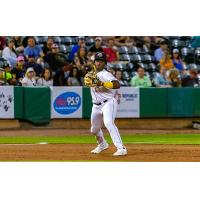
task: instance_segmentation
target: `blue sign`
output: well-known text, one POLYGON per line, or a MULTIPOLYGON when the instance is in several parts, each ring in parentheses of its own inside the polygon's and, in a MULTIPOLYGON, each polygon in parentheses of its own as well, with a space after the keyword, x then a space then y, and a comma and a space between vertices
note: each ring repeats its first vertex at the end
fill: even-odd
POLYGON ((74 92, 67 92, 60 94, 55 100, 53 104, 55 111, 59 113, 60 114, 64 115, 68 115, 73 113, 77 111, 80 107, 81 103, 81 99, 80 95, 74 92))

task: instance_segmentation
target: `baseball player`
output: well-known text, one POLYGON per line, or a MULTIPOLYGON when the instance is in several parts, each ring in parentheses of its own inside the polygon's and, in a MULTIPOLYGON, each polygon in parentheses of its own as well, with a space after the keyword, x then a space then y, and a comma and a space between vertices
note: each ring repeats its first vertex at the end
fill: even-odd
POLYGON ((105 69, 106 63, 106 55, 102 52, 98 52, 95 56, 95 65, 94 70, 95 75, 92 77, 86 75, 84 79, 85 85, 90 87, 93 104, 91 116, 91 133, 95 135, 98 143, 98 145, 95 149, 91 151, 91 153, 98 154, 104 150, 108 149, 109 146, 105 139, 101 128, 102 128, 103 123, 109 132, 113 142, 117 149, 117 151, 112 155, 117 156, 123 156, 127 154, 127 150, 124 146, 122 142, 121 137, 117 128, 114 122, 116 116, 117 108, 117 101, 114 96, 112 89, 116 89, 120 88, 120 84, 116 78, 109 72, 105 69))

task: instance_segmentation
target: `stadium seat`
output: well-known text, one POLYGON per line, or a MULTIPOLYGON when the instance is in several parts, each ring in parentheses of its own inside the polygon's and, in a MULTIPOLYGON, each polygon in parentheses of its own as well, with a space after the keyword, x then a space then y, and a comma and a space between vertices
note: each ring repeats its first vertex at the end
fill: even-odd
POLYGON ((128 49, 128 53, 131 54, 138 54, 139 52, 139 48, 138 48, 134 46, 135 47, 131 47, 128 49))
POLYGON ((93 45, 94 43, 94 39, 89 37, 87 37, 86 40, 86 45, 89 46, 93 45))
POLYGON ((131 78, 128 72, 126 71, 125 70, 122 74, 122 79, 128 81, 130 81, 130 77, 131 78))
POLYGON ((196 63, 192 63, 188 65, 188 68, 189 70, 194 69, 198 69, 198 67, 196 63))
POLYGON ((185 47, 181 49, 181 52, 182 58, 186 63, 190 63, 194 62, 194 49, 193 48, 189 48, 185 47))
POLYGON ((39 44, 39 38, 36 36, 34 36, 36 44, 39 44))
POLYGON ((114 65, 114 68, 119 70, 121 71, 125 70, 124 69, 125 64, 119 63, 118 63, 114 65))
POLYGON ((60 43, 62 42, 60 37, 59 36, 55 36, 53 37, 54 43, 58 44, 62 44, 60 43))
POLYGON ((120 54, 128 54, 128 48, 125 46, 121 46, 123 47, 119 47, 118 50, 120 54))
POLYGON ((119 58, 120 61, 126 61, 130 62, 131 60, 131 58, 129 54, 121 54, 119 58))
POLYGON ((135 70, 135 68, 134 64, 129 62, 129 63, 126 64, 126 68, 128 72, 129 71, 130 72, 135 70))
POLYGON ((153 61, 153 59, 151 55, 147 54, 143 56, 144 60, 143 58, 143 62, 148 63, 154 62, 153 61))
POLYGON ((137 72, 134 71, 130 73, 130 76, 131 78, 137 75, 137 72))
POLYGON ((141 55, 133 55, 132 57, 131 55, 131 60, 133 63, 137 63, 142 61, 142 59, 141 55))
POLYGON ((62 42, 61 40, 62 44, 69 45, 73 44, 72 38, 67 36, 65 36, 61 38, 62 42))
POLYGON ((49 36, 42 36, 42 43, 46 43, 49 36))
POLYGON ((177 48, 184 47, 185 45, 186 44, 182 41, 177 39, 174 40, 173 39, 171 43, 172 47, 177 48))
POLYGON ((43 40, 43 36, 39 36, 37 37, 38 39, 38 43, 40 44, 44 43, 43 40))
POLYGON ((142 49, 142 53, 147 54, 149 54, 149 50, 145 45, 142 49))
POLYGON ((60 44, 62 45, 59 45, 59 48, 60 52, 65 54, 68 53, 67 48, 64 44, 60 44))

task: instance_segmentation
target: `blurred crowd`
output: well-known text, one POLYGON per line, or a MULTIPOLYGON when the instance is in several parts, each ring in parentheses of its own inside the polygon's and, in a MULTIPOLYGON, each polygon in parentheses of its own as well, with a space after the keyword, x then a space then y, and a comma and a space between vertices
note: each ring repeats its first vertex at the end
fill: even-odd
POLYGON ((20 36, 6 37, 0 36, 0 85, 33 86, 84 86, 83 78, 87 72, 91 70, 91 66, 94 62, 94 56, 96 52, 105 52, 107 59, 107 68, 120 82, 122 86, 147 87, 199 87, 199 80, 198 69, 194 68, 188 70, 187 63, 182 59, 180 51, 178 48, 173 48, 165 38, 161 37, 130 37, 126 36, 92 37, 85 37, 83 36, 75 37, 76 41, 71 47, 70 52, 64 53, 63 48, 66 47, 61 45, 56 41, 54 41, 55 37, 48 36, 42 45, 37 43, 36 37, 24 37, 20 36), (121 60, 120 49, 128 49, 135 47, 146 49, 153 59, 152 60, 156 67, 151 74, 147 73, 146 69, 141 62, 136 63, 131 73, 129 70, 128 78, 124 78, 124 69, 122 68, 112 67, 128 61, 121 60), (87 41, 90 40, 94 41, 88 45, 87 41))

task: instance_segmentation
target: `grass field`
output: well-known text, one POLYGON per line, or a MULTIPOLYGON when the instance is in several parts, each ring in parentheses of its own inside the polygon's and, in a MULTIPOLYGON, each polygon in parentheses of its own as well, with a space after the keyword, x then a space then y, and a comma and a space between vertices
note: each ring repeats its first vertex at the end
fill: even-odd
MULTIPOLYGON (((124 144, 200 144, 200 134, 159 134, 153 135, 145 134, 141 135, 123 135, 122 137, 124 144)), ((11 136, 5 137, 0 137, 0 144, 35 144, 39 143, 58 144, 91 144, 96 143, 96 141, 93 136, 88 136, 83 135, 85 136, 60 136, 54 137, 50 136, 46 137, 41 136, 17 137, 9 137, 11 136)), ((107 141, 111 144, 111 140, 109 136, 106 136, 107 141)))

